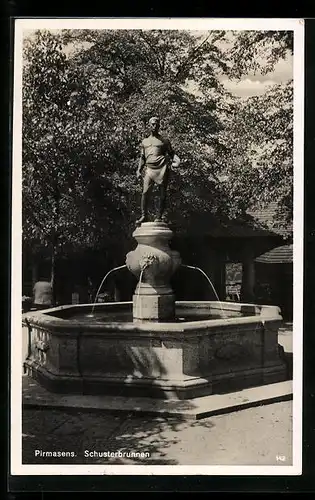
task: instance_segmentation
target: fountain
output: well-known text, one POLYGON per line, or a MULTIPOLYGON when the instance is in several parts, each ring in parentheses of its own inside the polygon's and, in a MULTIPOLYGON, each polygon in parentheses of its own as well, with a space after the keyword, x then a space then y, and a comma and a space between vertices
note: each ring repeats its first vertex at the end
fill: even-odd
POLYGON ((277 333, 282 320, 279 307, 212 301, 176 301, 170 282, 171 277, 181 264, 180 254, 169 247, 173 232, 163 220, 165 197, 170 167, 177 168, 180 162, 169 141, 159 134, 159 117, 149 119, 150 135, 142 141, 137 177, 141 178, 141 172, 145 168, 141 206, 141 215, 133 235, 138 244, 136 249, 126 255, 126 266, 139 279, 132 301, 100 304, 70 305, 24 314, 23 320, 29 331, 29 353, 24 365, 26 373, 35 378, 45 387, 55 392, 86 394, 113 394, 117 396, 141 396, 166 399, 187 399, 286 380, 286 366, 277 342, 277 333), (148 197, 154 184, 159 188, 160 195, 158 217, 154 222, 148 222, 148 197))
POLYGON ((126 267, 139 279, 132 302, 123 302, 69 305, 23 314, 23 321, 29 328, 29 353, 24 365, 26 373, 52 392, 84 394, 110 394, 118 396, 140 396, 165 399, 188 399, 286 380, 286 365, 277 341, 277 333, 282 320, 279 307, 214 301, 176 301, 170 283, 171 276, 181 264, 180 254, 169 247, 173 234, 166 222, 143 222, 132 234, 139 245, 126 255, 126 267))

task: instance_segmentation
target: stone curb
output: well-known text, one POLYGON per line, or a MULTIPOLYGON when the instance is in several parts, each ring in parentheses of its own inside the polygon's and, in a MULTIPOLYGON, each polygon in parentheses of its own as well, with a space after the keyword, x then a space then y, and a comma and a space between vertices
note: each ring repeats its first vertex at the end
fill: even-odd
POLYGON ((110 396, 63 395, 50 393, 32 381, 24 379, 23 409, 46 409, 86 411, 102 411, 110 414, 121 413, 142 416, 169 417, 183 419, 197 420, 211 416, 224 414, 250 408, 293 399, 292 381, 288 381, 245 389, 241 391, 225 394, 218 394, 187 400, 156 400, 140 397, 130 398, 110 396))

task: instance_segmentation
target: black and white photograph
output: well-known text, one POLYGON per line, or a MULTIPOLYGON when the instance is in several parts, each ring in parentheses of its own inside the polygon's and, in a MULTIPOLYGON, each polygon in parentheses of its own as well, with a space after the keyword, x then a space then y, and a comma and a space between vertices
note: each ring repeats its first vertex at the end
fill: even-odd
POLYGON ((303 199, 304 21, 297 19, 100 19, 55 19, 16 19, 14 45, 11 324, 11 463, 12 475, 166 474, 203 475, 299 475, 302 471, 303 199))

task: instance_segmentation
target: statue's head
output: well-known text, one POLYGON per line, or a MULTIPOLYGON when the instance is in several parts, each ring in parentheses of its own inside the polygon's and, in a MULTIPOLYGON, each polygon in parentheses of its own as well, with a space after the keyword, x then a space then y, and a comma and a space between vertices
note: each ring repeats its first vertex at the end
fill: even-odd
POLYGON ((159 117, 155 116, 152 116, 149 120, 149 126, 150 132, 156 133, 157 132, 158 132, 160 125, 160 121, 159 117))

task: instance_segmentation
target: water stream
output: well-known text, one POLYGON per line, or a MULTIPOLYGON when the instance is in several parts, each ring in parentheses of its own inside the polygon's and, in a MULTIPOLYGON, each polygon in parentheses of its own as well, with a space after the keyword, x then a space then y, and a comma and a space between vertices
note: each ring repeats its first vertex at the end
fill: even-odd
MULTIPOLYGON (((222 307, 222 304, 212 282, 208 276, 201 268, 189 265, 182 264, 181 266, 190 269, 200 272, 206 279, 212 290, 218 302, 223 317, 226 317, 226 314, 222 307)), ((95 296, 92 308, 91 314, 88 315, 88 317, 93 317, 95 308, 99 294, 107 278, 114 272, 122 269, 127 267, 126 264, 112 269, 106 273, 102 280, 95 296)), ((141 271, 139 280, 137 296, 136 301, 137 301, 136 308, 138 309, 139 298, 140 290, 143 274, 145 267, 141 271)))
POLYGON ((106 280, 110 275, 111 274, 116 271, 127 267, 126 265, 122 265, 112 269, 106 273, 101 282, 94 299, 92 310, 90 315, 87 316, 92 317, 93 317, 94 313, 94 311, 97 301, 98 296, 104 283, 106 280))
POLYGON ((189 265, 181 264, 182 267, 184 267, 198 271, 206 278, 211 287, 212 291, 213 291, 218 302, 222 313, 222 315, 225 319, 227 317, 225 312, 222 307, 222 303, 220 300, 218 295, 212 282, 208 276, 201 268, 189 265))

